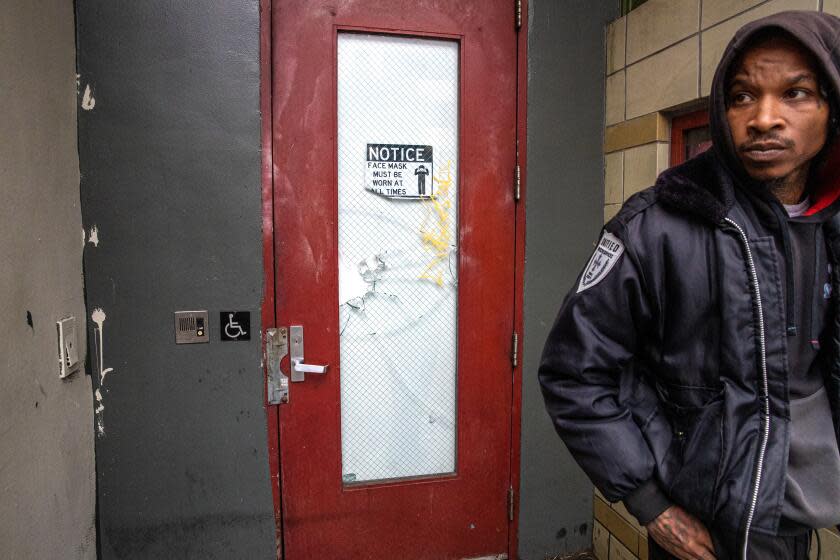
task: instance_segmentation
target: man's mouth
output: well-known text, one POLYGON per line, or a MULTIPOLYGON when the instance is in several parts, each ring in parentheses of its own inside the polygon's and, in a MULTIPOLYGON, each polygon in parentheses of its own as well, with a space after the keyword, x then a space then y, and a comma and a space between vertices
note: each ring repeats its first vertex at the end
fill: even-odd
POLYGON ((777 142, 755 142, 742 147, 742 153, 749 159, 756 162, 769 162, 777 159, 789 148, 785 143, 777 142))

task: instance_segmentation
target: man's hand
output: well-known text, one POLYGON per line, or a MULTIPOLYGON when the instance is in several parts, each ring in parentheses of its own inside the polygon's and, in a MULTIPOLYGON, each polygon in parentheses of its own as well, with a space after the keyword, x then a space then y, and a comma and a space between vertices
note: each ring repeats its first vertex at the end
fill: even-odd
POLYGON ((671 554, 682 560, 715 560, 714 546, 709 532, 701 521, 678 506, 671 506, 662 513, 655 519, 646 525, 647 531, 654 541, 671 554))

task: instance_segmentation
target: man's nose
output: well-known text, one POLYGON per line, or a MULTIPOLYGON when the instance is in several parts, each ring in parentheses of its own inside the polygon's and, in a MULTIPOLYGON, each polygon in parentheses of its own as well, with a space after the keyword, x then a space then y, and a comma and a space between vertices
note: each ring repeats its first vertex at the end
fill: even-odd
POLYGON ((762 96, 756 104, 755 110, 748 124, 751 129, 758 133, 764 133, 784 126, 784 121, 781 114, 781 108, 778 101, 770 96, 762 96))

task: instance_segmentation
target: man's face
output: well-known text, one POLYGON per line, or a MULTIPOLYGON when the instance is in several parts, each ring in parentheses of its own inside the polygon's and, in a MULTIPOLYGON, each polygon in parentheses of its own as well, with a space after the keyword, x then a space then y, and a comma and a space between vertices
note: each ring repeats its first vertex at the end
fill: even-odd
POLYGON ((800 174, 806 177, 811 159, 821 150, 826 141, 829 112, 828 104, 821 94, 818 81, 817 66, 809 52, 792 40, 781 37, 763 41, 747 50, 736 67, 728 86, 727 118, 738 155, 746 170, 752 178, 762 181, 782 181, 800 174))

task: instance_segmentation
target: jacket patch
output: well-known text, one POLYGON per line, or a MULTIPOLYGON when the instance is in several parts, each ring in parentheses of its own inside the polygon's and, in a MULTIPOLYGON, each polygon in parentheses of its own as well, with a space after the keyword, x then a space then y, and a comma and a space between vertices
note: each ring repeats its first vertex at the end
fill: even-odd
POLYGON ((603 280, 614 266, 624 251, 624 245, 617 237, 608 232, 604 232, 581 277, 577 292, 579 293, 598 284, 602 280, 603 280))

